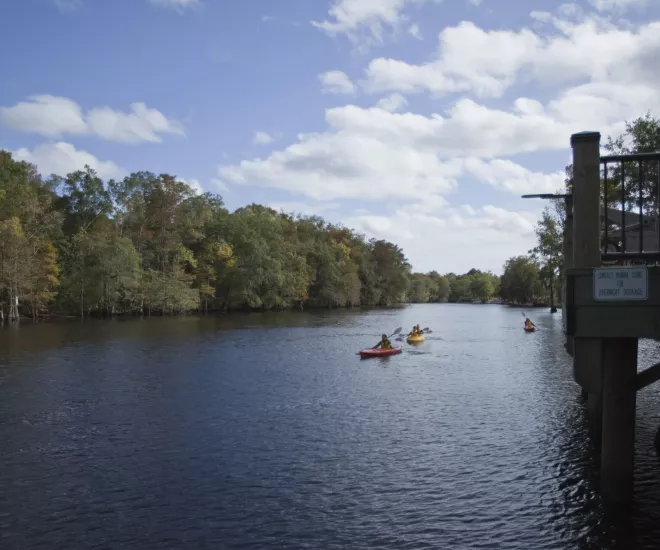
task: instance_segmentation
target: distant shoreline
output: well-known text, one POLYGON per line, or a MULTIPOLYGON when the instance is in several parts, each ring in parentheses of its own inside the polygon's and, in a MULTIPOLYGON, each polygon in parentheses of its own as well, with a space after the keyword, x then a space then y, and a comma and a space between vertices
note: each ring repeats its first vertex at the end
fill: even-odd
POLYGON ((512 308, 527 309, 537 309, 550 308, 550 304, 507 304, 498 299, 484 303, 477 301, 451 302, 405 302, 384 306, 364 306, 331 308, 315 306, 302 309, 298 308, 292 308, 264 310, 248 310, 212 311, 207 313, 196 311, 185 313, 169 314, 137 315, 126 313, 107 317, 97 316, 88 316, 82 319, 78 316, 64 314, 60 315, 52 315, 35 319, 23 316, 18 321, 11 323, 5 320, 1 327, 10 327, 25 324, 59 323, 95 321, 120 321, 134 319, 195 317, 199 318, 210 317, 221 318, 235 316, 244 316, 256 314, 306 313, 333 312, 346 312, 388 310, 392 309, 405 308, 411 305, 458 305, 481 306, 499 305, 512 308))

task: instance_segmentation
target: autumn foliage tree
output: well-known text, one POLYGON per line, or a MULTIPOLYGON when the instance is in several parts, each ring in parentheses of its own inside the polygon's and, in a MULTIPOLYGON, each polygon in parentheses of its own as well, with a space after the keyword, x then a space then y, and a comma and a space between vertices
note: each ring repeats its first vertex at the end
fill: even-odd
POLYGON ((400 247, 384 241, 368 240, 347 228, 327 223, 318 217, 293 216, 254 203, 230 213, 218 194, 196 194, 185 184, 172 175, 136 172, 119 181, 104 182, 91 168, 43 180, 33 165, 14 161, 9 153, 1 152, 0 163, 0 314, 13 320, 22 315, 36 316, 58 314, 82 317, 130 314, 172 314, 196 311, 247 309, 267 310, 309 306, 346 307, 365 305, 387 305, 407 300, 410 266, 400 247))

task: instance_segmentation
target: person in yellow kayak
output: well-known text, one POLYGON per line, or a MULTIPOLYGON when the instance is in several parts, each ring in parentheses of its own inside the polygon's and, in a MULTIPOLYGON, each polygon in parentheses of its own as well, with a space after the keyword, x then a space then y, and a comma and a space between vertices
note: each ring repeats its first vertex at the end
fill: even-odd
POLYGON ((379 348, 383 350, 391 350, 392 346, 386 334, 383 334, 382 337, 381 341, 377 344, 376 348, 379 348))
POLYGON ((529 329, 534 328, 535 328, 535 326, 532 321, 528 318, 525 318, 525 328, 529 329))
POLYGON ((420 328, 420 325, 415 325, 412 330, 409 336, 420 336, 424 333, 423 332, 420 328))

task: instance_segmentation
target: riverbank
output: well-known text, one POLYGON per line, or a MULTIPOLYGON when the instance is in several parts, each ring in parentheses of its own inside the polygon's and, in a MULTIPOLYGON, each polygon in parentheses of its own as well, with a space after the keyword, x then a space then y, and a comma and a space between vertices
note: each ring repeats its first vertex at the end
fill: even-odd
POLYGON ((183 313, 172 313, 166 314, 158 313, 141 315, 137 314, 125 313, 107 316, 95 314, 83 317, 65 314, 53 314, 35 319, 22 315, 19 320, 10 322, 5 318, 4 322, 0 323, 0 327, 7 327, 25 324, 56 323, 65 323, 91 321, 103 321, 139 319, 162 318, 196 317, 200 318, 213 317, 221 318, 242 317, 267 314, 271 316, 282 314, 323 314, 329 312, 345 312, 354 314, 367 313, 374 311, 386 311, 406 308, 419 305, 454 306, 503 306, 514 308, 532 310, 550 309, 550 304, 508 304, 500 300, 491 300, 485 303, 478 301, 446 302, 404 303, 398 303, 386 306, 363 306, 330 308, 317 306, 313 306, 302 308, 286 308, 266 310, 262 309, 243 309, 210 311, 206 312, 197 310, 183 313))

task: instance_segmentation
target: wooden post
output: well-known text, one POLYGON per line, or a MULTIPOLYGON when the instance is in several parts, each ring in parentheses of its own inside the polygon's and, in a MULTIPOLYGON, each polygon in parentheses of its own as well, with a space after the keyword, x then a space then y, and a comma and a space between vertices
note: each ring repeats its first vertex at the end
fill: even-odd
MULTIPOLYGON (((564 231, 564 255, 562 279, 562 313, 564 332, 566 333, 567 327, 566 292, 567 271, 573 268, 573 196, 569 194, 565 199, 566 217, 564 231)), ((574 354, 573 337, 566 334, 566 343, 565 346, 567 351, 572 358, 574 354)))
POLYGON ((600 234, 600 132, 583 132, 571 135, 571 144, 573 151, 573 209, 574 213, 573 222, 573 268, 594 267, 600 267, 601 263, 600 234))
MULTIPOLYGON (((573 268, 601 267, 600 230, 600 132, 583 132, 571 135, 571 144, 573 151, 573 189, 572 193, 573 203, 573 268)), ((602 341, 598 339, 576 339, 573 344, 574 351, 573 362, 575 380, 588 392, 588 409, 590 430, 595 439, 599 441, 602 424, 602 341)))
POLYGON ((601 492, 606 503, 610 505, 629 505, 632 499, 634 486, 634 460, 638 340, 634 338, 604 339, 603 415, 603 433, 601 463, 601 492))

